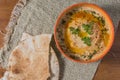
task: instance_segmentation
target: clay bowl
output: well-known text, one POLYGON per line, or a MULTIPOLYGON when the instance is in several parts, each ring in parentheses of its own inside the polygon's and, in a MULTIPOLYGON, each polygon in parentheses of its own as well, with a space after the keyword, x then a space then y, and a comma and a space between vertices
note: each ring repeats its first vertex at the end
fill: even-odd
POLYGON ((107 12, 103 10, 103 9, 98 6, 94 4, 88 3, 77 3, 79 4, 75 4, 71 6, 70 6, 64 10, 62 12, 57 19, 56 23, 54 27, 54 38, 58 49, 61 53, 63 55, 70 60, 77 62, 84 63, 94 62, 99 60, 101 59, 107 54, 111 47, 113 43, 114 37, 114 27, 112 21, 110 17, 107 13, 107 12), (70 55, 74 53, 69 49, 65 43, 65 35, 64 37, 65 32, 66 24, 69 19, 70 19, 69 16, 73 15, 75 10, 78 8, 82 8, 80 7, 86 7, 91 8, 100 13, 105 19, 105 20, 109 26, 110 28, 110 32, 109 36, 110 34, 109 42, 105 49, 100 53, 92 59, 85 61, 87 60, 83 60, 79 58, 75 57, 77 56, 70 55))

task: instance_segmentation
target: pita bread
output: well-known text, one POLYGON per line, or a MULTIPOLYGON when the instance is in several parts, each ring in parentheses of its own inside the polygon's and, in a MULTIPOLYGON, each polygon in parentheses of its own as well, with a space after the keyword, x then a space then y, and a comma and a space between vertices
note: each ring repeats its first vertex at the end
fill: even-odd
POLYGON ((45 35, 47 34, 41 35, 39 35, 34 37, 24 34, 22 38, 23 42, 22 40, 17 47, 13 50, 10 56, 8 65, 9 67, 9 71, 8 69, 9 74, 8 76, 8 80, 47 80, 47 79, 50 75, 49 70, 49 66, 48 62, 49 58, 48 55, 49 57, 49 46, 51 35, 45 35), (29 37, 26 37, 27 36, 29 37))
MULTIPOLYGON (((16 60, 20 60, 20 57, 15 57, 15 51, 19 50, 17 49, 22 50, 20 49, 20 45, 21 45, 26 42, 28 42, 26 40, 33 39, 31 40, 35 39, 36 36, 34 37, 26 33, 23 33, 23 35, 18 46, 14 49, 10 56, 9 62, 8 67, 9 65, 9 71, 6 71, 4 75, 0 80, 16 80, 20 79, 21 80, 22 79, 21 76, 23 77, 24 76, 21 72, 21 75, 20 73, 18 74, 14 73, 15 69, 19 69, 20 71, 21 67, 19 66, 17 66, 18 64, 17 65, 18 61, 16 60), (10 79, 10 77, 13 78, 15 79, 10 79), (20 67, 20 69, 18 68, 20 67)), ((52 80, 58 80, 59 78, 59 65, 58 60, 54 51, 50 46, 49 55, 49 66, 50 70, 48 71, 50 71, 49 75, 51 75, 49 79, 52 80)), ((51 40, 50 36, 51 38, 51 34, 46 35, 48 34, 41 34, 40 36, 41 38, 42 36, 41 41, 43 37, 45 40, 46 40, 44 37, 44 36, 48 38, 50 40, 48 40, 49 42, 51 40)), ((22 61, 22 64, 20 61, 19 65, 21 65, 25 64, 26 62, 28 61, 24 62, 26 61, 24 61, 25 60, 26 57, 24 55, 26 54, 22 53, 23 54, 19 54, 21 55, 17 54, 17 55, 21 56, 22 55, 22 58, 24 58, 24 60, 23 59, 24 63, 22 61)), ((44 49, 45 51, 42 51, 42 53, 49 52, 46 50, 45 49, 49 48, 48 47, 44 49)), ((35 73, 37 69, 33 71, 35 72, 33 73, 35 73)), ((37 76, 39 76, 38 74, 37 76)), ((35 78, 34 80, 36 80, 35 78)), ((24 52, 24 49, 23 50, 24 52)), ((28 58, 28 55, 27 56, 28 58)))

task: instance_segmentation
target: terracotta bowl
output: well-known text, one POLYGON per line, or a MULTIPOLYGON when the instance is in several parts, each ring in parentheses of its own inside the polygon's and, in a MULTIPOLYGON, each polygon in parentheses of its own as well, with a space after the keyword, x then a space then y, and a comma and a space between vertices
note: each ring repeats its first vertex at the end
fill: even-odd
POLYGON ((105 56, 107 54, 111 47, 113 43, 114 37, 114 27, 112 21, 110 17, 103 9, 98 6, 94 4, 88 3, 77 3, 79 4, 75 4, 71 6, 70 6, 64 10, 63 11, 59 16, 54 27, 54 37, 57 47, 61 53, 63 55, 67 58, 73 61, 78 62, 85 63, 94 62, 99 60, 105 56), (108 24, 110 28, 110 39, 108 44, 104 50, 102 51, 103 52, 98 54, 100 55, 96 55, 98 56, 94 58, 86 61, 84 60, 79 59, 74 56, 69 55, 73 53, 70 49, 69 49, 65 43, 65 39, 64 35, 65 31, 65 25, 66 23, 69 19, 68 14, 69 16, 73 14, 72 11, 75 11, 76 8, 80 8, 78 7, 87 7, 92 8, 96 11, 98 11, 101 15, 102 13, 102 15, 105 19, 105 20, 108 24))

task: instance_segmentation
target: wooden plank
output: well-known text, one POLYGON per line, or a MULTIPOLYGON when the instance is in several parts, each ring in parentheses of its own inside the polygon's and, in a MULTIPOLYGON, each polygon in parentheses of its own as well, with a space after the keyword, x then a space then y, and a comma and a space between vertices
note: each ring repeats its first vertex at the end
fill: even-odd
MULTIPOLYGON (((0 0, 0 47, 0 49, 3 45, 5 35, 3 33, 7 33, 6 32, 6 30, 5 29, 8 23, 10 18, 11 12, 13 8, 17 2, 19 0, 0 0), (3 32, 2 34, 1 32, 3 32)), ((0 79, 4 74, 4 72, 7 71, 0 66, 0 79)))
MULTIPOLYGON (((8 24, 10 18, 11 12, 13 8, 18 1, 19 0, 0 0, 0 32, 6 33, 6 30, 5 29, 8 24)), ((3 45, 4 39, 4 35, 0 33, 0 49, 3 45)))

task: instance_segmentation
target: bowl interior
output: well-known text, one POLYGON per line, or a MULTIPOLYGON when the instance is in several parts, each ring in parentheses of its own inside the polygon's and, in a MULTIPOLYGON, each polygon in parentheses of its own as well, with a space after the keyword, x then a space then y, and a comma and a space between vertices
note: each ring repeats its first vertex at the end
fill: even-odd
POLYGON ((72 54, 75 53, 71 51, 68 47, 65 42, 65 34, 66 24, 69 20, 71 15, 72 16, 73 15, 77 8, 72 8, 74 9, 69 10, 63 14, 64 15, 60 18, 60 22, 59 20, 57 27, 56 28, 56 36, 55 36, 62 51, 69 57, 76 60, 79 60, 79 57, 77 57, 74 55, 72 54))
POLYGON ((72 53, 75 53, 71 51, 68 47, 65 42, 65 30, 67 26, 66 25, 69 20, 70 20, 72 15, 76 12, 80 10, 81 8, 86 7, 88 8, 84 8, 87 10, 92 9, 94 10, 104 17, 107 22, 108 19, 108 25, 110 22, 110 28, 111 32, 110 35, 113 35, 110 37, 110 41, 108 47, 108 48, 103 51, 98 55, 96 56, 99 56, 95 58, 97 58, 97 60, 101 58, 107 53, 111 46, 113 42, 114 32, 114 30, 112 29, 111 31, 111 28, 113 28, 113 24, 112 23, 111 19, 109 17, 106 13, 106 11, 105 13, 102 9, 95 5, 94 7, 90 6, 91 4, 90 5, 87 3, 83 4, 80 4, 74 5, 70 7, 63 11, 61 15, 59 17, 55 26, 55 38, 57 45, 57 46, 61 52, 62 53, 64 53, 62 54, 66 56, 66 57, 75 61, 82 61, 81 59, 74 54, 72 53), (103 13, 99 12, 102 11, 103 11, 103 13))

